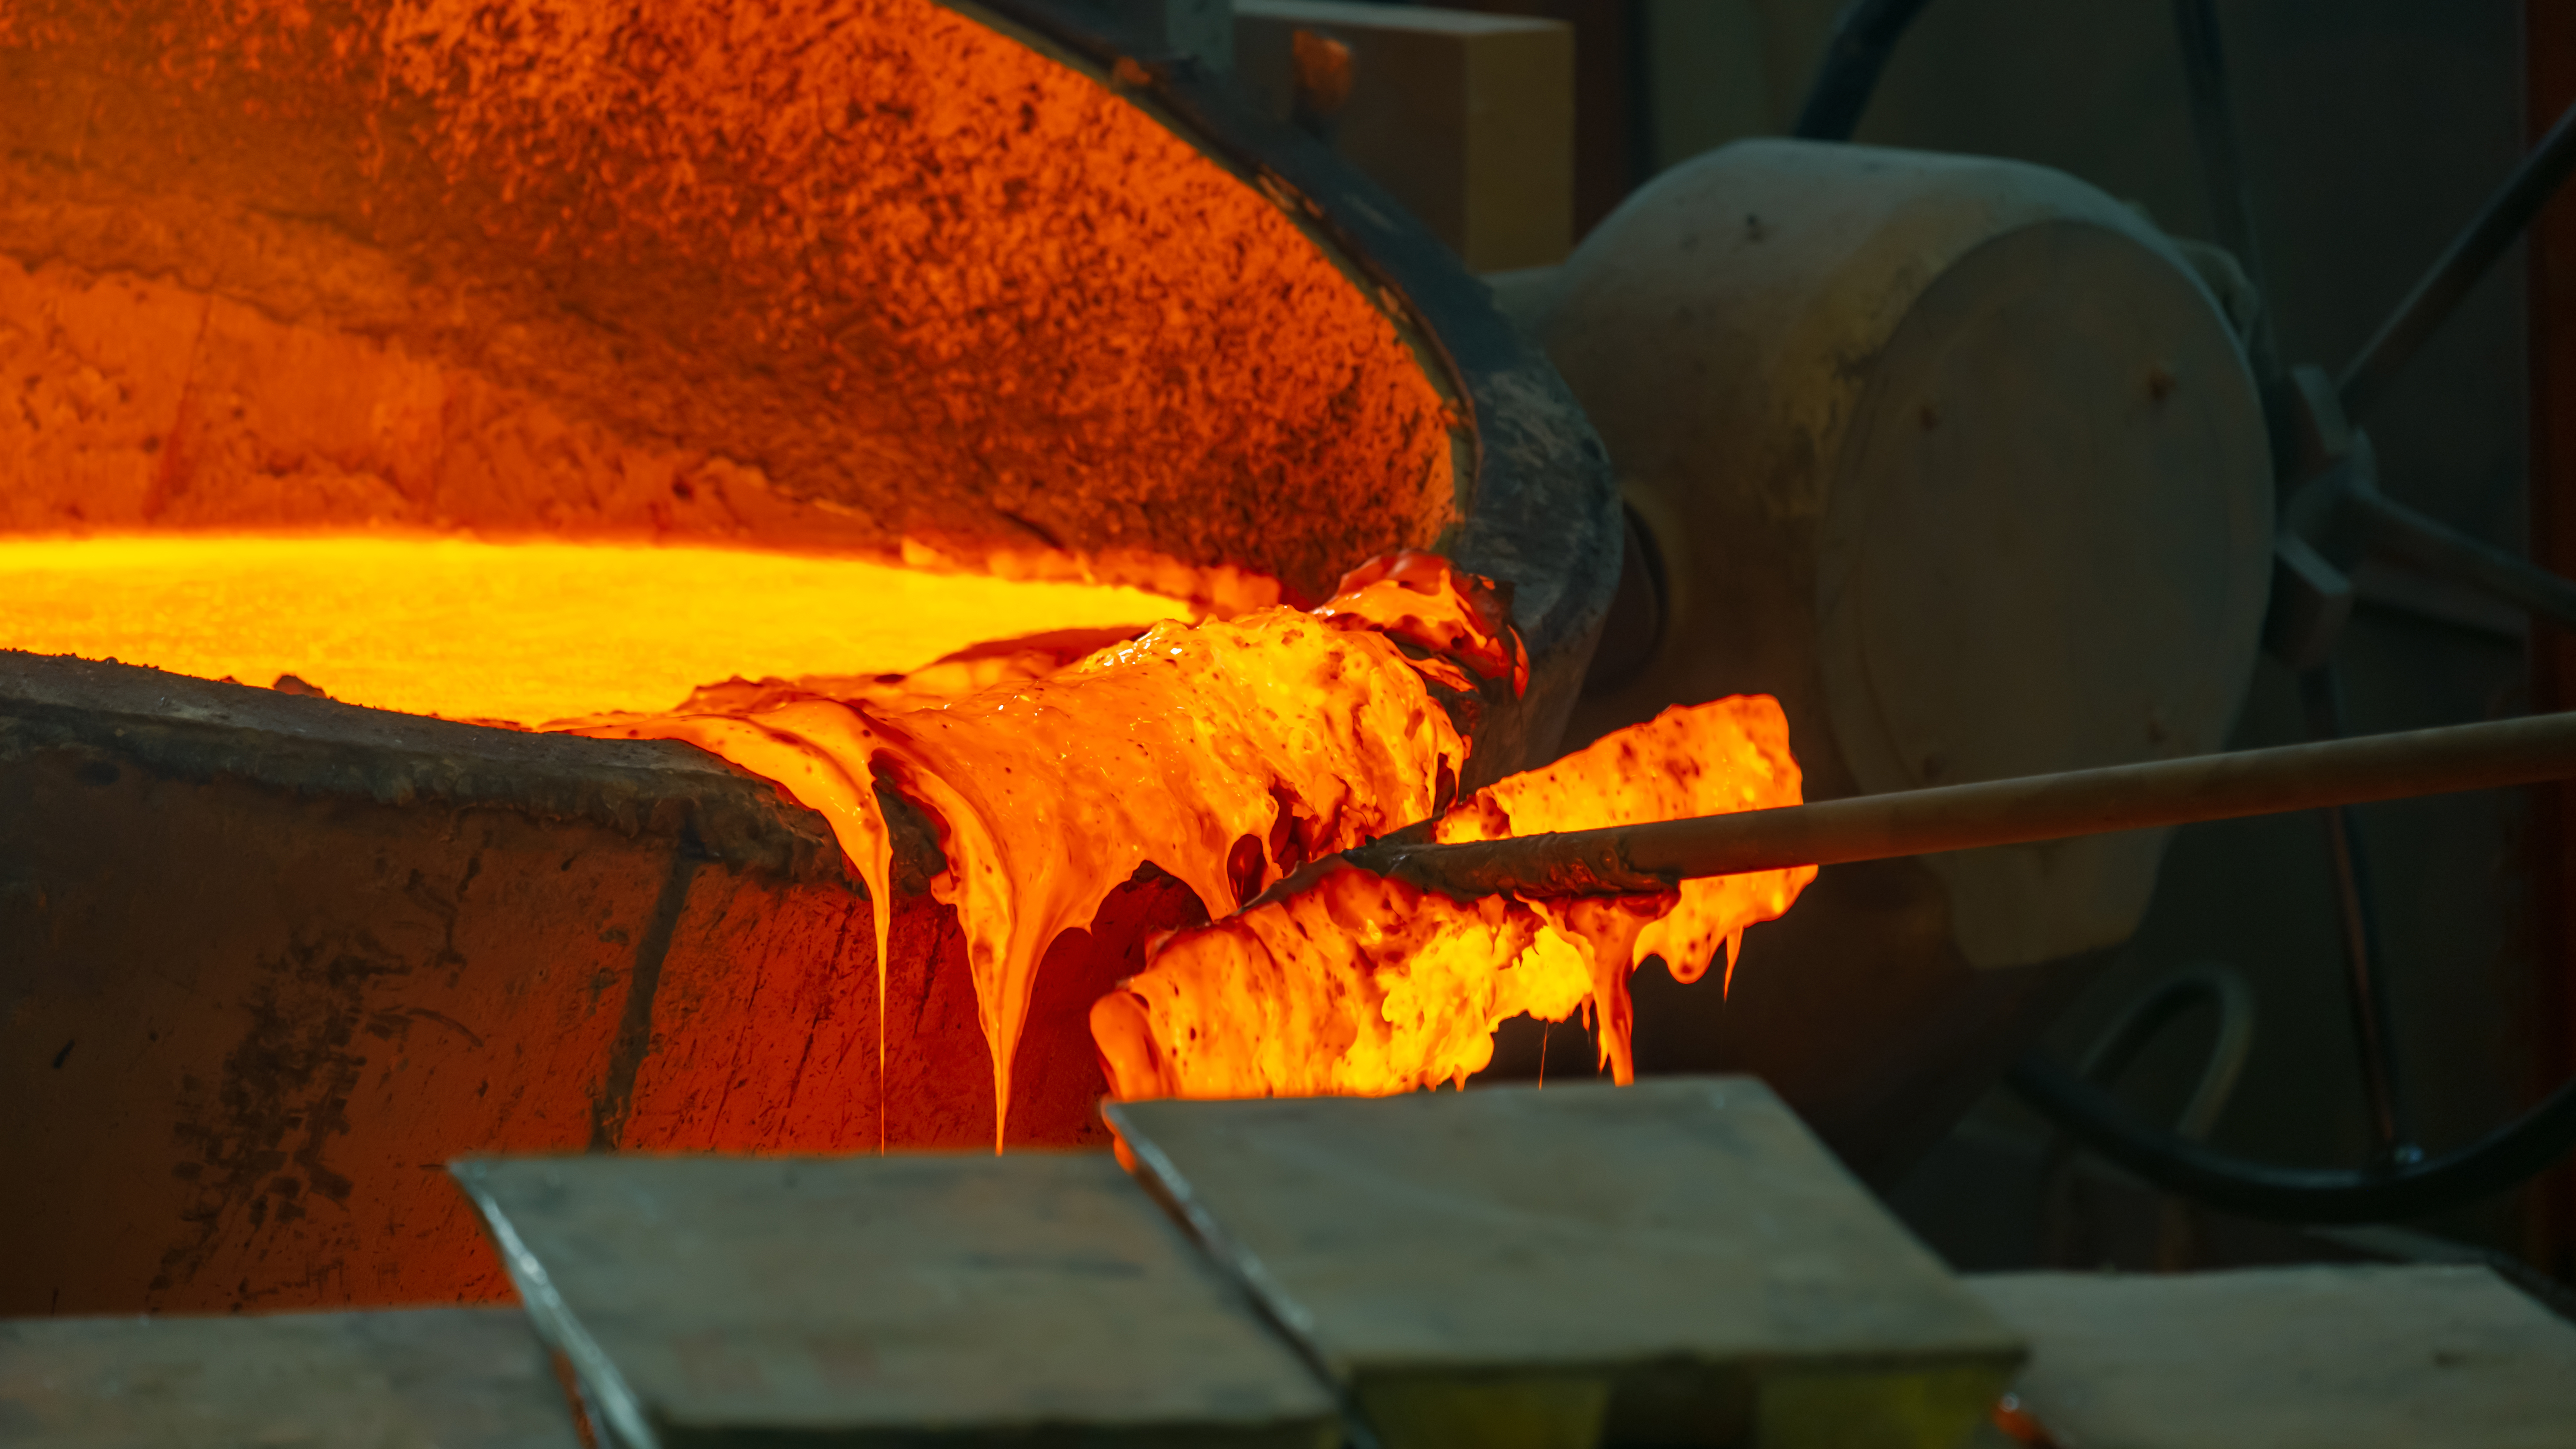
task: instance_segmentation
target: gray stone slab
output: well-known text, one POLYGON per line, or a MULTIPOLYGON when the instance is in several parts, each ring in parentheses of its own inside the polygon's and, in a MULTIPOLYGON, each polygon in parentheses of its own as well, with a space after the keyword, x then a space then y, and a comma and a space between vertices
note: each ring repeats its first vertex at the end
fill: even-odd
POLYGON ((1332 1395, 1105 1154, 1029 1154, 790 1159, 600 1157, 469 1161, 455 1170, 492 1231, 540 1333, 572 1361, 612 1442, 636 1449, 737 1443, 867 1445, 1008 1441, 1022 1446, 1164 1444, 1325 1446, 1338 1431, 1332 1395))
POLYGON ((1147 1176, 1208 1246, 1342 1379, 1390 1446, 1477 1441, 1578 1446, 1596 1443, 1949 1445, 1985 1411, 2022 1357, 2020 1340, 1878 1206, 1763 1085, 1750 1079, 1669 1079, 1630 1087, 1519 1088, 1387 1098, 1117 1104, 1108 1110, 1147 1176))
POLYGON ((2014 1391, 2063 1449, 2419 1449, 2565 1449, 2576 1444, 2576 1330, 2480 1267, 2331 1266, 2164 1276, 2015 1273, 1968 1279, 1971 1288, 2031 1340, 2034 1355, 2014 1391))
POLYGON ((0 1321, 0 1443, 20 1449, 579 1449, 567 1398, 527 1320, 514 1309, 432 1309, 208 1318, 79 1318, 0 1321))

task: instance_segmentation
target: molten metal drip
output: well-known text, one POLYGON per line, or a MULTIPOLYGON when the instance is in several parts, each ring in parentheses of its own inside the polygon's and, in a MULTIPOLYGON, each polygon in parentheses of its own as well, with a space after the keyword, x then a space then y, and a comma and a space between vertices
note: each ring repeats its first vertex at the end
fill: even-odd
POLYGON ((891 897, 892 843, 879 781, 931 815, 946 864, 931 889, 959 914, 995 1077, 997 1149, 1010 1096, 1010 1074, 1041 956, 1061 931, 1086 926, 1109 893, 1150 863, 1189 886, 1212 916, 1233 910, 1296 866, 1437 813, 1454 787, 1468 747, 1432 688, 1474 689, 1457 659, 1525 672, 1526 663, 1491 597, 1432 558, 1404 556, 1353 575, 1342 593, 1312 614, 1277 608, 1194 628, 1169 622, 1044 678, 1017 680, 912 710, 821 689, 778 689, 722 709, 565 724, 583 734, 685 739, 766 776, 827 817, 871 891, 882 964, 891 897), (1409 654, 1398 639, 1445 643, 1449 656, 1409 654))
MULTIPOLYGON (((1114 1093, 1122 1098, 1392 1093, 1463 1080, 1491 1062, 1493 1029, 1515 1014, 1562 1021, 1587 1004, 1597 1016, 1603 1058, 1619 1082, 1631 1081, 1629 971, 1658 954, 1681 981, 1697 979, 1722 943, 1731 961, 1743 926, 1781 915, 1816 872, 1813 867, 1687 882, 1664 895, 1525 902, 1502 896, 1458 902, 1339 864, 1281 896, 1158 945, 1147 970, 1095 1004, 1091 1023, 1114 1093)), ((1453 842, 1799 803, 1800 774, 1787 749, 1785 718, 1775 700, 1756 695, 1673 709, 1547 766, 1488 786, 1439 819, 1435 838, 1453 842)))

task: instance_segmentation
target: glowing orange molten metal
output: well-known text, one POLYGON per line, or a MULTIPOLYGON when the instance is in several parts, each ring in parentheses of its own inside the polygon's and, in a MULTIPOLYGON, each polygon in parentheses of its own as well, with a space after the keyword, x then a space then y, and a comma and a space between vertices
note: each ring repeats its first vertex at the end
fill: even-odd
MULTIPOLYGON (((1109 893, 1149 863, 1182 880, 1214 916, 1235 909, 1300 865, 1441 812, 1469 748, 1442 698, 1468 708, 1480 687, 1520 689, 1528 663, 1488 587, 1428 555, 1402 555, 1365 567, 1311 615, 1278 608, 1195 628, 1169 623, 1044 679, 1015 681, 909 711, 819 690, 774 690, 721 709, 582 726, 589 733, 686 739, 772 779, 828 818, 871 888, 882 955, 893 852, 879 782, 929 811, 948 865, 932 889, 959 912, 995 1075, 996 1103, 1003 1103, 1039 960, 1058 933, 1087 924, 1109 893)), ((1663 896, 1614 900, 1452 902, 1344 866, 1289 895, 1163 943, 1146 971, 1094 1005, 1092 1028, 1118 1096, 1385 1093, 1463 1079, 1491 1062, 1493 1028, 1516 1014, 1561 1021, 1587 1005, 1597 1014, 1604 1058, 1620 1082, 1632 1079, 1628 972, 1658 954, 1687 982, 1748 924, 1780 915, 1814 873, 1811 868, 1689 883, 1663 896)), ((1438 818, 1438 839, 1470 840, 1797 803, 1800 782, 1775 701, 1740 697, 1668 712, 1545 768, 1500 782, 1438 818)))
POLYGON ((768 777, 828 818, 875 900, 881 963, 891 897, 892 835, 876 787, 880 777, 933 817, 947 866, 932 891, 958 911, 994 1071, 997 1105, 1009 1102, 1009 1077, 1040 959, 1059 932, 1087 925, 1107 895, 1149 863, 1186 883, 1212 915, 1229 911, 1302 863, 1436 814, 1454 788, 1468 745, 1431 689, 1473 690, 1457 659, 1525 673, 1526 663, 1490 595, 1459 582, 1439 560, 1407 555, 1352 576, 1343 592, 1312 614, 1277 608, 1195 628, 1168 623, 1043 679, 1015 681, 910 711, 820 690, 778 690, 726 709, 576 725, 584 734, 685 739, 768 777))
POLYGON ((1801 786, 1777 703, 1756 696, 1679 709, 1454 802, 1481 702, 1525 688, 1529 663, 1494 588, 1427 554, 1397 554, 1361 568, 1313 612, 1266 606, 1190 625, 1167 617, 1241 609, 1264 592, 1239 575, 1174 568, 1160 582, 1202 604, 1098 584, 1028 582, 752 552, 346 536, 0 541, 0 645, 113 656, 210 676, 297 674, 358 702, 609 737, 681 739, 765 777, 827 819, 873 902, 882 1048, 898 803, 928 819, 943 861, 929 889, 957 914, 992 1068, 998 1147, 1040 963, 1059 934, 1088 927, 1112 893, 1152 866, 1187 886, 1214 922, 1158 942, 1142 971, 1092 1006, 1091 1027, 1111 1090, 1121 1096, 1385 1093, 1460 1081, 1491 1062, 1495 1026, 1519 1013, 1554 1022, 1589 1009, 1612 1074, 1631 1079, 1629 971, 1653 954, 1687 982, 1749 925, 1785 911, 1813 868, 1693 882, 1657 896, 1567 901, 1449 900, 1337 864, 1245 908, 1302 866, 1427 819, 1445 842, 1795 804, 1801 786), (760 672, 686 693, 684 681, 760 672))
MULTIPOLYGON (((1460 903, 1344 866, 1279 899, 1161 943, 1148 970, 1094 1006, 1092 1024, 1114 1092, 1121 1097, 1381 1094, 1462 1081, 1492 1061, 1494 1027, 1517 1014, 1562 1021, 1587 1004, 1598 1016, 1602 1054, 1619 1082, 1631 1081, 1629 971, 1655 954, 1684 982, 1697 978, 1722 943, 1730 956, 1744 926, 1781 915, 1815 873, 1813 867, 1685 883, 1663 896, 1525 902, 1500 896, 1460 903)), ((1739 697, 1674 709, 1547 766, 1488 786, 1439 820, 1438 840, 1466 841, 1799 803, 1799 781, 1778 703, 1766 697, 1739 697)))
MULTIPOLYGON (((608 710, 667 710, 715 678, 908 672, 985 641, 1074 629, 1110 639, 1170 616, 1200 617, 1206 607, 1136 588, 922 570, 858 558, 818 558, 740 549, 549 542, 491 543, 428 535, 179 535, 0 539, 0 647, 147 663, 173 672, 263 685, 291 673, 344 701, 406 712, 530 725, 608 710)), ((993 680, 1002 660, 943 666, 912 686, 954 693, 993 680)), ((1219 613, 1261 593, 1220 576, 1209 580, 1219 613)), ((1183 593, 1200 592, 1190 570, 1155 581, 1183 593)))

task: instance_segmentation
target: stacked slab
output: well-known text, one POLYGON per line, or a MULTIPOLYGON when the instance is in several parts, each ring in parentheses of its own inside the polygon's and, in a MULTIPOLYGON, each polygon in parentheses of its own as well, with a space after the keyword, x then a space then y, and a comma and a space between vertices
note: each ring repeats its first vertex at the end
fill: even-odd
POLYGON ((1104 1153, 924 1154, 836 1159, 596 1156, 465 1161, 454 1169, 516 1286, 524 1308, 211 1318, 0 1321, 0 1441, 53 1449, 217 1445, 434 1449, 697 1449, 701 1446, 1256 1446, 1281 1449, 1942 1446, 1963 1444, 2359 1446, 2427 1442, 2495 1449, 2557 1446, 2576 1419, 2576 1331, 2482 1270, 2310 1269, 2143 1280, 2093 1274, 1956 1279, 1900 1228, 1762 1085, 1747 1079, 1672 1079, 1631 1088, 1503 1089, 1390 1098, 1112 1104, 1128 1170, 1104 1153))

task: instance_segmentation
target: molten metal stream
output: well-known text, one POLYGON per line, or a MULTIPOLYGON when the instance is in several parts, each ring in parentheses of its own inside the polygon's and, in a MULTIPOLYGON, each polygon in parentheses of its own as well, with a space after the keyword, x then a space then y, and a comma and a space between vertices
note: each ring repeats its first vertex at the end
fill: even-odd
MULTIPOLYGON (((1268 607, 1190 625, 1165 616, 1203 610, 1132 589, 1005 580, 747 552, 347 538, 0 543, 0 643, 257 680, 288 672, 362 703, 612 737, 683 739, 764 776, 827 819, 874 903, 881 1023, 894 856, 893 797, 929 819, 945 862, 930 888, 958 913, 994 1075, 997 1149, 1039 963, 1059 933, 1088 926, 1108 895, 1150 864, 1189 886, 1214 922, 1153 944, 1146 969, 1094 1005, 1091 1025, 1112 1090, 1122 1097, 1396 1092, 1461 1080, 1488 1063, 1503 1019, 1595 1015, 1605 1066, 1630 1080, 1628 973, 1651 954, 1691 981, 1751 923, 1780 915, 1814 873, 1811 866, 1687 883, 1657 895, 1568 901, 1452 900, 1343 866, 1297 869, 1419 821, 1449 843, 1796 804, 1801 786, 1777 703, 1756 696, 1679 709, 1456 802, 1474 711, 1527 685, 1527 660, 1491 586, 1424 554, 1395 555, 1359 569, 1316 611, 1268 607), (1067 663, 1073 641, 1106 629, 1138 635, 1067 663), (1026 647, 960 648, 979 639, 1050 634, 1026 647)), ((1184 590, 1240 606, 1251 592, 1240 578, 1198 578, 1184 590)))

